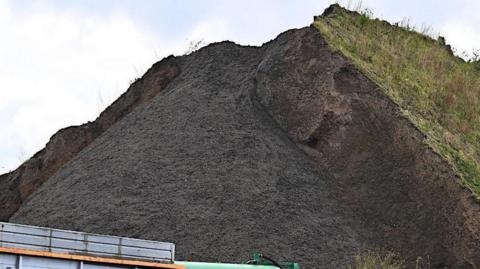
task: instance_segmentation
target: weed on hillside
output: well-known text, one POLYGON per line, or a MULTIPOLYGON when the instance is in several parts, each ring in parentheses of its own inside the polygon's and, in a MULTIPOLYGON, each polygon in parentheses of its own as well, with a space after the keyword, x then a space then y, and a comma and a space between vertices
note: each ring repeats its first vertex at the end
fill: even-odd
MULTIPOLYGON (((354 256, 354 262, 353 266, 349 266, 348 269, 403 269, 407 268, 405 261, 396 254, 392 252, 388 251, 367 251, 354 256)), ((415 262, 415 265, 409 266, 417 269, 430 269, 430 263, 428 259, 425 259, 418 257, 415 262)))

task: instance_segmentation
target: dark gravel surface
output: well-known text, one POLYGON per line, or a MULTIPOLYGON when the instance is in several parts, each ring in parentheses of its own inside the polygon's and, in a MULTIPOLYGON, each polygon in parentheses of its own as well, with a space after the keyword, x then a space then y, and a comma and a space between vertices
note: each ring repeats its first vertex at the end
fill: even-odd
POLYGON ((163 93, 155 97, 151 103, 137 109, 112 127, 79 154, 62 170, 48 180, 14 216, 10 221, 29 224, 176 242, 178 259, 192 258, 201 261, 222 261, 239 262, 248 260, 255 251, 261 251, 280 260, 291 260, 299 262, 306 268, 337 268, 347 264, 360 245, 358 238, 360 229, 353 212, 338 199, 339 190, 327 173, 317 171, 305 153, 297 147, 258 104, 254 97, 256 69, 265 52, 265 48, 241 47, 229 42, 222 42, 203 49, 192 55, 180 58, 181 73, 163 93))

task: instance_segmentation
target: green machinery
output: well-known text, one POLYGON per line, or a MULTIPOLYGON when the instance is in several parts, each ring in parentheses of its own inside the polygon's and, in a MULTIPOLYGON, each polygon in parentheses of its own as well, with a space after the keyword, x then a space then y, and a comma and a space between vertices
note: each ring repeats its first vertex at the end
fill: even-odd
POLYGON ((300 269, 300 265, 298 263, 288 262, 280 262, 278 263, 267 257, 259 253, 254 255, 254 259, 250 261, 245 264, 238 264, 216 263, 192 262, 186 262, 176 261, 175 264, 182 265, 186 267, 186 269, 280 269, 300 269))

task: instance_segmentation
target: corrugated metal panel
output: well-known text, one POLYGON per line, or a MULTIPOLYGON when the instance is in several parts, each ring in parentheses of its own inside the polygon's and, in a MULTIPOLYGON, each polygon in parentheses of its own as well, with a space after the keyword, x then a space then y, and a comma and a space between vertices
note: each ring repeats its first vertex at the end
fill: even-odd
POLYGON ((0 222, 0 247, 4 247, 53 252, 58 253, 67 253, 72 254, 134 259, 165 262, 172 263, 174 260, 174 244, 170 243, 143 240, 77 232, 23 225, 0 222))
POLYGON ((112 265, 108 265, 94 264, 84 263, 80 261, 73 261, 60 259, 40 258, 42 257, 21 256, 21 262, 19 262, 19 256, 17 255, 0 253, 0 269, 136 269, 137 267, 130 266, 112 265))
POLYGON ((18 260, 17 255, 7 254, 0 253, 0 269, 11 269, 16 268, 18 260))

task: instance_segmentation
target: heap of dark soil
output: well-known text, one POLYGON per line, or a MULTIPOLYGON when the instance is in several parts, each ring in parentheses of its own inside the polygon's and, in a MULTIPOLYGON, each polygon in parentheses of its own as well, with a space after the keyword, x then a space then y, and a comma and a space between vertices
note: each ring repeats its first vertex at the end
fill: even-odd
POLYGON ((54 174, 22 204, 10 221, 29 224, 175 242, 177 246, 177 259, 241 262, 247 260, 254 251, 261 251, 280 260, 298 261, 305 268, 343 268, 352 261, 352 256, 362 249, 391 248, 412 262, 419 256, 430 257, 432 268, 478 268, 480 261, 478 206, 459 184, 451 168, 425 145, 423 135, 402 117, 398 107, 382 94, 380 90, 340 55, 331 51, 319 33, 312 27, 288 31, 261 47, 244 47, 228 42, 213 44, 190 55, 165 60, 156 65, 156 69, 176 67, 178 74, 150 100, 139 105, 107 129, 54 174))

